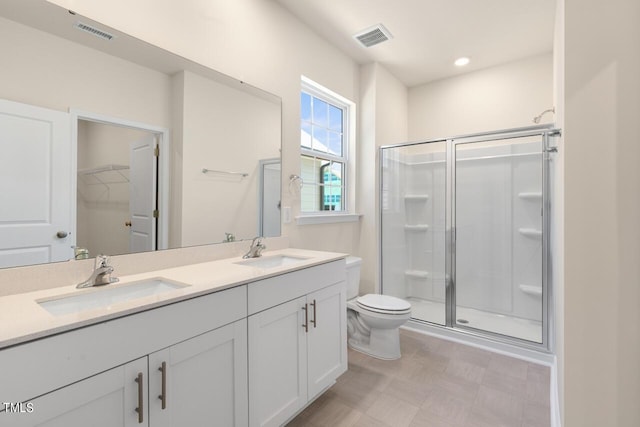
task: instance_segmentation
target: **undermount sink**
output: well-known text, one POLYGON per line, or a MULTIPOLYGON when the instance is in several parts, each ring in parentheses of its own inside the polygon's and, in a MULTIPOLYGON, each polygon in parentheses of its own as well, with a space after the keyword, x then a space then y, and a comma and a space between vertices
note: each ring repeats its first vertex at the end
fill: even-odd
POLYGON ((37 301, 39 305, 51 314, 57 316, 69 314, 97 308, 105 308, 117 303, 160 294, 185 287, 189 285, 179 283, 160 278, 155 278, 115 287, 108 287, 110 286, 89 288, 96 291, 85 292, 56 298, 37 301))
POLYGON ((295 264, 309 259, 304 257, 299 257, 287 255, 274 255, 272 256, 267 256, 255 258, 251 258, 244 261, 236 262, 236 264, 249 266, 253 267, 266 269, 285 266, 295 264))

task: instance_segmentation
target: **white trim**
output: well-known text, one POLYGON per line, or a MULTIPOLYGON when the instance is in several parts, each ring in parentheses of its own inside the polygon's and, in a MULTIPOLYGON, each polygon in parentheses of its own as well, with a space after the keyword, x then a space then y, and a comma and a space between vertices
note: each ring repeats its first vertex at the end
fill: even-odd
POLYGON ((306 225, 323 224, 336 223, 355 222, 359 221, 362 214, 321 214, 315 214, 301 215, 295 217, 297 225, 306 225))
POLYGON ((550 381, 550 427, 562 427, 562 420, 560 412, 559 392, 558 383, 558 376, 557 357, 555 357, 552 366, 551 364, 550 381))
MULTIPOLYGON (((353 180, 350 177, 355 169, 355 160, 352 160, 355 153, 351 148, 355 146, 355 130, 356 104, 352 101, 325 87, 301 74, 301 91, 309 94, 314 97, 321 99, 342 109, 343 113, 343 129, 342 129, 343 141, 342 148, 343 156, 338 156, 309 149, 301 146, 301 155, 304 156, 339 162, 344 164, 344 173, 342 179, 342 204, 343 212, 352 212, 355 208, 355 186, 351 184, 353 180)), ((306 217, 308 215, 304 214, 300 217, 295 217, 298 224, 357 221, 357 219, 347 220, 331 220, 316 222, 311 222, 299 221, 298 218, 306 217)), ((323 211, 310 211, 308 216, 322 215, 323 211)))
MULTIPOLYGON (((106 124, 114 125, 151 132, 159 136, 159 147, 161 154, 158 166, 158 209, 160 213, 158 220, 158 238, 156 250, 164 249, 168 249, 169 229, 169 208, 170 166, 169 159, 170 149, 170 134, 169 129, 148 124, 86 111, 70 108, 69 113, 71 117, 72 135, 72 176, 77 176, 77 153, 78 121, 83 120, 106 124)), ((75 234, 75 229, 76 213, 77 207, 74 207, 72 213, 74 232, 75 234)), ((76 181, 74 178, 73 183, 72 190, 77 192, 76 181)))
POLYGON ((529 362, 550 367, 554 366, 555 357, 553 354, 495 341, 479 336, 473 336, 468 334, 464 334, 455 330, 443 327, 434 327, 429 325, 416 322, 409 322, 401 327, 401 328, 447 340, 508 356, 529 362))
POLYGON ((327 88, 321 85, 307 77, 303 75, 301 77, 302 87, 306 89, 310 94, 325 98, 334 98, 334 101, 341 104, 344 104, 349 107, 356 104, 354 102, 327 88))

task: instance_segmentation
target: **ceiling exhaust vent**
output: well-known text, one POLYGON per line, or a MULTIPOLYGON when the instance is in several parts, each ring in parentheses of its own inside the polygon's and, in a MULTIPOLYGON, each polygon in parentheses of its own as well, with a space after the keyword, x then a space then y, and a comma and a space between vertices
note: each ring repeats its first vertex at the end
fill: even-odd
POLYGON ((366 29, 352 36, 361 43, 364 47, 370 47, 388 40, 392 39, 393 37, 389 31, 381 23, 372 27, 366 29))
POLYGON ((105 31, 99 29, 90 25, 85 24, 78 21, 74 23, 74 27, 80 30, 91 34, 102 39, 109 41, 116 37, 116 36, 105 31))

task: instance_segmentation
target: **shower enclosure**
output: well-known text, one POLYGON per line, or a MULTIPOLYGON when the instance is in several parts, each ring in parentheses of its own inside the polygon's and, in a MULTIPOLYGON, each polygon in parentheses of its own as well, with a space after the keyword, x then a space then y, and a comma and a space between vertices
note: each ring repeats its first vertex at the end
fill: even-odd
POLYGON ((412 322, 426 322, 528 347, 548 349, 548 311, 550 290, 548 280, 549 202, 548 160, 551 152, 549 141, 558 131, 547 126, 534 127, 445 139, 380 147, 381 275, 382 293, 406 299, 412 304, 412 322))

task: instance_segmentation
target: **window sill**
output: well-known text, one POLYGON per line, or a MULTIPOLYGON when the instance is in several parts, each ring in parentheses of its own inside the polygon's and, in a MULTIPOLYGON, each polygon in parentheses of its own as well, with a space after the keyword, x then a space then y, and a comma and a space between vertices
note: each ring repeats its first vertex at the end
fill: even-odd
POLYGON ((302 215, 294 217, 297 225, 329 224, 333 223, 356 222, 360 220, 361 214, 311 214, 307 215, 302 215))

